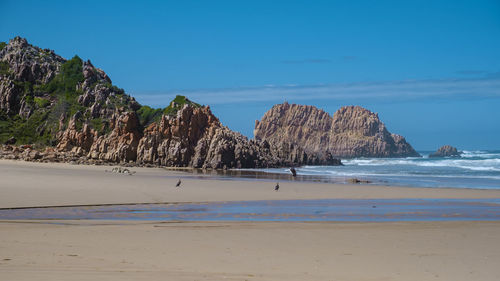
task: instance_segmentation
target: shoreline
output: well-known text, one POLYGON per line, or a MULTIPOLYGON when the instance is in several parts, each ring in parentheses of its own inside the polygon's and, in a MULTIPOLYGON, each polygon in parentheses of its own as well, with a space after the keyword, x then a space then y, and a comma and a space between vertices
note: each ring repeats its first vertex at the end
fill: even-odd
POLYGON ((0 208, 38 207, 51 206, 151 203, 185 203, 230 201, 321 199, 402 199, 406 198, 439 199, 461 199, 500 198, 500 190, 483 189, 404 187, 379 185, 339 184, 299 181, 280 182, 280 192, 273 191, 276 181, 266 179, 254 180, 234 178, 223 180, 211 177, 195 177, 185 172, 159 168, 129 168, 137 174, 130 175, 106 173, 110 166, 74 165, 63 163, 41 163, 7 160, 0 160, 0 178, 2 178, 0 208), (174 188, 179 178, 183 180, 180 188, 174 188))
POLYGON ((92 167, 119 167, 129 169, 159 169, 173 172, 183 178, 210 180, 216 180, 255 181, 274 182, 278 181, 293 182, 302 182, 309 183, 349 185, 360 186, 378 186, 404 188, 443 189, 478 190, 500 190, 500 188, 468 187, 446 186, 421 186, 409 184, 398 184, 364 175, 336 176, 329 176, 305 174, 299 174, 295 177, 288 173, 270 172, 263 170, 272 169, 285 169, 288 167, 274 168, 256 168, 252 169, 246 168, 239 169, 235 168, 225 169, 205 169, 188 167, 151 166, 137 165, 126 163, 114 163, 110 162, 96 163, 61 162, 31 161, 20 159, 12 159, 0 158, 0 165, 2 162, 11 163, 21 163, 37 165, 50 165, 92 167), (350 180, 359 180, 356 183, 350 182, 350 180))
MULTIPOLYGON (((75 220, 16 220, 0 220, 0 273, 5 279, 25 281, 37 280, 48 281, 63 279, 68 281, 91 280, 125 281, 176 280, 182 281, 195 280, 271 281, 300 280, 320 281, 327 280, 365 281, 372 280, 451 280, 455 281, 478 280, 491 281, 500 279, 500 245, 497 241, 500 234, 500 221, 421 221, 365 222, 325 221, 321 222, 279 221, 234 221, 104 220, 87 219, 75 220)), ((263 200, 338 199, 441 199, 500 199, 500 190, 437 188, 426 188, 298 182, 280 182, 280 192, 274 192, 275 181, 230 180, 185 178, 185 172, 156 168, 129 168, 136 173, 132 176, 105 172, 110 166, 74 165, 63 163, 40 163, 0 160, 0 208, 11 208, 82 205, 139 203, 224 202, 263 200), (174 188, 179 178, 183 179, 181 188, 174 188)))

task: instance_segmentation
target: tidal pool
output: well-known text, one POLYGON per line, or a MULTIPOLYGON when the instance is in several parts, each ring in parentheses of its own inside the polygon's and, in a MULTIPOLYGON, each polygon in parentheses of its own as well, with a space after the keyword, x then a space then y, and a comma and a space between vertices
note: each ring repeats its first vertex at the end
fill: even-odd
POLYGON ((40 220, 82 220, 86 219, 99 220, 149 220, 172 221, 345 221, 368 222, 399 221, 431 221, 484 220, 493 221, 500 220, 500 199, 351 199, 326 199, 322 200, 285 200, 191 203, 174 203, 114 205, 82 206, 23 208, 0 209, 0 219, 5 220, 21 219, 40 220))

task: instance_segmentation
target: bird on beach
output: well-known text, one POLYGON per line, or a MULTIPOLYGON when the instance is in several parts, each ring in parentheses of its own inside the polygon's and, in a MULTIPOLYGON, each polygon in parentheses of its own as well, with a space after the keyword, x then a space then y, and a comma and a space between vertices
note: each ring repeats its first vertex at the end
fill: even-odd
POLYGON ((276 191, 278 191, 280 187, 279 184, 280 183, 277 183, 274 189, 276 191))
POLYGON ((291 172, 293 177, 296 177, 297 173, 295 168, 293 167, 290 168, 290 172, 291 172))
POLYGON ((179 179, 175 186, 175 187, 179 187, 181 184, 181 179, 179 179))

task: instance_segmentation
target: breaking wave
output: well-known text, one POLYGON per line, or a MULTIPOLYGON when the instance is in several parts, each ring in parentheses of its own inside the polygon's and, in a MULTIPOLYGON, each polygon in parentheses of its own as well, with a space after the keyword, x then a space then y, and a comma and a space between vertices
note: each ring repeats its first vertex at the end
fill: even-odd
POLYGON ((349 166, 386 166, 390 165, 395 166, 399 165, 410 166, 432 167, 455 168, 472 170, 477 171, 500 171, 500 158, 492 159, 467 159, 462 158, 458 159, 454 158, 445 159, 441 158, 438 160, 433 160, 429 158, 422 158, 418 159, 412 158, 407 158, 405 159, 351 159, 343 161, 344 165, 349 166))
MULTIPOLYGON (((434 187, 454 187, 500 189, 500 151, 472 151, 463 151, 461 157, 428 158, 428 153, 422 152, 423 157, 396 158, 359 158, 342 160, 344 166, 304 166, 297 169, 298 175, 316 176, 321 177, 342 179, 354 177, 372 180, 375 184, 383 182, 385 184, 434 187)), ((289 169, 266 169, 264 172, 285 174, 289 173, 289 169)))

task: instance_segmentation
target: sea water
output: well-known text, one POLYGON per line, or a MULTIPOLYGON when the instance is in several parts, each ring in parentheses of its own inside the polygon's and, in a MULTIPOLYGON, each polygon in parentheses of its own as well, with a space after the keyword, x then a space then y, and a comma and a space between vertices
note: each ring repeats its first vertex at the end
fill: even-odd
MULTIPOLYGON (((379 184, 422 187, 447 187, 493 189, 500 189, 500 150, 480 151, 464 151, 460 157, 428 158, 429 152, 419 152, 424 157, 392 158, 366 158, 342 159, 343 166, 306 166, 297 168, 298 175, 309 176, 332 182, 348 182, 351 177, 370 181, 373 184, 379 184)), ((285 168, 279 169, 258 169, 267 173, 290 174, 289 170, 285 168)))

